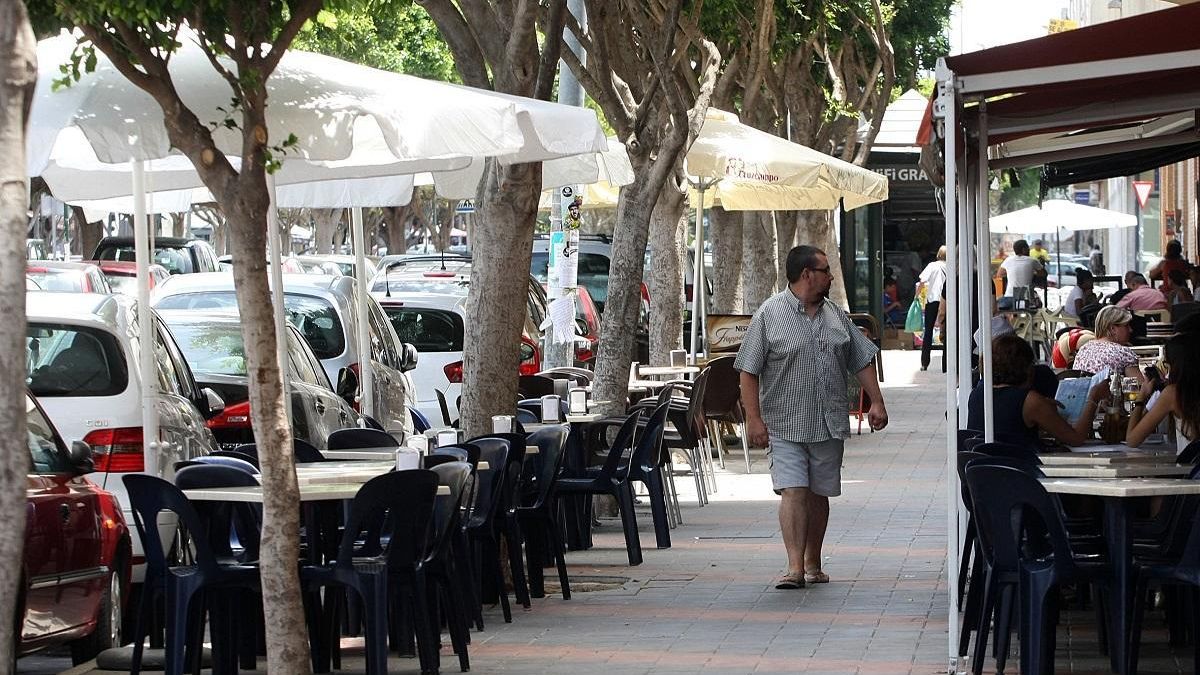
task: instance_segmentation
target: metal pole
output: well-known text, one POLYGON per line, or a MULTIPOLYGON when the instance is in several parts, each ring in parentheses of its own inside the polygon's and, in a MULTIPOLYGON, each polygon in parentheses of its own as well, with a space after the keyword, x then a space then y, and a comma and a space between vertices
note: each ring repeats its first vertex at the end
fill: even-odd
MULTIPOLYGON (((953 364, 956 360, 949 360, 945 382, 947 462, 946 471, 947 524, 948 622, 948 673, 957 673, 959 623, 957 593, 960 548, 958 542, 960 492, 957 479, 957 455, 958 406, 953 364)), ((945 134, 945 235, 948 252, 946 263, 948 279, 958 280, 957 247, 958 249, 956 138, 957 131, 955 82, 952 73, 939 73, 939 96, 938 107, 943 111, 945 134)), ((961 338, 962 329, 957 305, 959 292, 956 284, 948 282, 946 322, 948 329, 944 358, 949 359, 965 350, 961 338)))
POLYGON ((362 207, 351 208, 351 219, 356 276, 355 282, 358 287, 356 302, 357 321, 355 326, 359 357, 362 399, 360 403, 360 410, 368 416, 375 417, 375 398, 368 324, 369 301, 368 294, 368 281, 362 272, 365 268, 366 247, 362 207))
MULTIPOLYGON (((286 418, 291 421, 290 372, 287 345, 284 288, 281 260, 282 236, 278 223, 276 188, 274 176, 268 172, 267 179, 270 202, 267 214, 268 246, 273 313, 276 338, 276 357, 279 364, 281 379, 283 384, 286 418)), ((254 251, 247 254, 253 255, 254 251)))
MULTIPOLYGON (((988 442, 994 441, 994 424, 992 374, 991 290, 981 277, 978 287, 978 295, 980 323, 980 367, 983 398, 984 439, 988 442)), ((978 267, 982 275, 983 270, 988 270, 990 279, 990 241, 988 222, 989 208, 987 105, 986 101, 980 101, 979 106, 978 169, 976 206, 977 212, 976 225, 979 241, 989 241, 989 246, 980 245, 977 249, 978 267)))
POLYGON ((140 338, 139 366, 141 381, 141 400, 145 469, 149 475, 160 475, 158 451, 159 443, 159 431, 157 410, 158 384, 155 350, 158 342, 150 309, 150 299, 148 266, 151 258, 146 203, 146 192, 144 162, 135 159, 132 163, 132 188, 134 199, 134 228, 137 292, 137 319, 140 338))
POLYGON ((703 243, 704 195, 707 184, 703 178, 697 182, 698 199, 693 247, 694 254, 693 284, 690 329, 690 346, 691 362, 695 364, 699 350, 702 317, 701 304, 703 276, 703 243))

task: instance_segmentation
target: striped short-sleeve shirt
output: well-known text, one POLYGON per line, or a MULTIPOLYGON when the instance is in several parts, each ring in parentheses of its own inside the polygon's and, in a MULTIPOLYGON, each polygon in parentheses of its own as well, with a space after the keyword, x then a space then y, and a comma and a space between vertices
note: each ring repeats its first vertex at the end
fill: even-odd
POLYGON ((828 299, 823 300, 819 311, 811 318, 804 310, 805 306, 788 288, 765 301, 755 314, 739 350, 735 365, 738 370, 758 376, 761 414, 770 436, 797 443, 815 443, 833 438, 846 439, 850 432, 847 393, 847 373, 854 374, 871 364, 878 350, 872 342, 855 327, 846 313, 828 299))

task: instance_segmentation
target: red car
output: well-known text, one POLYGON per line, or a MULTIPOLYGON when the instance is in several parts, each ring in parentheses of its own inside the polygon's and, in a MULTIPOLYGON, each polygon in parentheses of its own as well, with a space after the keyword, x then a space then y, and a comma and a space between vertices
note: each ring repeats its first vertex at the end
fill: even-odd
POLYGON ((18 656, 52 646, 70 645, 73 662, 77 664, 94 658, 101 650, 120 645, 125 592, 129 587, 130 535, 116 498, 83 476, 92 470, 91 449, 79 441, 67 447, 32 395, 26 394, 27 442, 32 461, 27 483, 27 518, 21 584, 16 608, 20 635, 16 652, 18 656))
POLYGON ((109 294, 112 290, 106 278, 96 265, 87 262, 45 261, 36 261, 27 265, 26 278, 35 281, 41 290, 109 294))
MULTIPOLYGON (((114 292, 136 297, 137 293, 137 286, 136 282, 137 268, 137 262, 107 260, 91 262, 99 267, 101 271, 107 279, 114 292)), ((162 265, 150 264, 148 268, 149 278, 149 286, 151 290, 165 281, 171 275, 162 265)))

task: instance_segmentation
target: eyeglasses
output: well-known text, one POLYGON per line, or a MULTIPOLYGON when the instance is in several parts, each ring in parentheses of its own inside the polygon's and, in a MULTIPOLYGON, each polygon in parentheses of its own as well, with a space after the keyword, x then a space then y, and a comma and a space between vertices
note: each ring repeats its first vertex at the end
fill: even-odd
POLYGON ((817 272, 821 272, 826 274, 832 276, 831 272, 831 268, 828 266, 824 266, 826 267, 820 268, 813 267, 807 268, 811 271, 817 272))

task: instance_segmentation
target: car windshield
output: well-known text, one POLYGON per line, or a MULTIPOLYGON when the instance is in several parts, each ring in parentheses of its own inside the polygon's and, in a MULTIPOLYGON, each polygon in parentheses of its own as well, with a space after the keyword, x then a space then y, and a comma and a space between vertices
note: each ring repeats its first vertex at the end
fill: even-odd
POLYGON ((137 296, 137 278, 134 276, 128 276, 113 274, 106 275, 113 292, 135 297, 137 296))
MULTIPOLYGON (((609 274, 609 259, 604 255, 584 252, 580 254, 577 275, 578 282, 587 289, 598 308, 602 309, 607 297, 609 274)), ((532 255, 530 269, 531 274, 541 283, 547 283, 548 253, 544 251, 535 251, 532 255)))
POLYGON ((26 396, 27 445, 31 456, 33 473, 42 475, 58 473, 65 473, 70 471, 69 462, 60 450, 51 424, 38 408, 31 397, 26 396))
POLYGON ((31 322, 27 327, 26 348, 26 363, 27 383, 33 394, 39 397, 72 396, 112 396, 125 391, 128 383, 128 373, 124 354, 113 336, 101 330, 75 326, 31 322))
POLYGON ((182 323, 177 321, 171 323, 170 328, 190 368, 198 378, 207 375, 245 376, 247 371, 243 338, 238 324, 208 324, 182 323))
MULTIPOLYGON (((192 273, 197 271, 193 265, 190 254, 185 247, 168 247, 160 248, 155 247, 152 263, 160 265, 166 269, 170 274, 177 274, 192 273)), ((108 246, 98 252, 97 259, 102 260, 128 261, 132 262, 136 260, 134 247, 108 246)))
POLYGON ((432 352, 458 352, 463 350, 464 326, 462 319, 456 312, 432 309, 384 306, 385 311, 401 342, 412 344, 419 353, 432 352))
MULTIPOLYGON (((316 297, 285 292, 284 303, 288 318, 300 331, 318 358, 323 360, 337 357, 343 353, 346 345, 344 329, 336 310, 329 301, 316 297)), ((168 296, 160 299, 156 304, 157 309, 176 309, 237 310, 237 303, 234 290, 190 293, 168 296)))
POLYGON ((86 276, 77 270, 59 269, 53 269, 38 267, 28 267, 25 275, 36 282, 42 290, 51 291, 84 292, 91 290, 85 287, 86 276))

